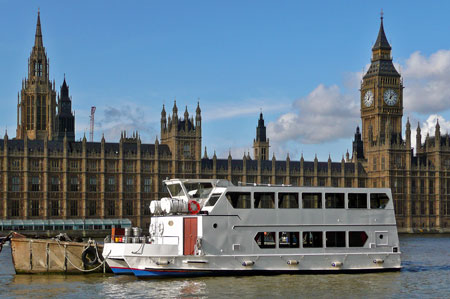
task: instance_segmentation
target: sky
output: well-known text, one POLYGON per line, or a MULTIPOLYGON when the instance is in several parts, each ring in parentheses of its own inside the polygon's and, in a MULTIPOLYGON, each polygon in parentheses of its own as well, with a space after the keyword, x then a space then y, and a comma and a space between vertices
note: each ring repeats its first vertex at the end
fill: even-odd
POLYGON ((69 87, 76 119, 76 140, 89 134, 90 106, 96 106, 94 140, 99 141, 104 133, 107 142, 119 142, 121 130, 139 131, 143 143, 153 143, 160 134, 160 115, 163 104, 170 115, 175 99, 182 118, 186 107, 192 116, 199 101, 202 112, 202 143, 211 158, 215 150, 218 157, 227 157, 229 152, 238 160, 247 152, 253 155, 252 146, 260 111, 263 112, 271 147, 269 153, 281 161, 289 154, 291 160, 299 160, 302 153, 306 160, 313 160, 316 154, 320 160, 339 161, 351 145, 356 126, 360 125, 360 80, 370 64, 371 49, 379 31, 381 8, 384 13, 384 29, 391 45, 394 62, 404 81, 404 125, 408 116, 412 125, 414 146, 416 126, 419 122, 423 133, 434 135, 434 127, 438 118, 443 135, 450 129, 450 1, 183 1, 0 1, 0 133, 7 129, 9 138, 15 137, 17 117, 17 94, 21 88, 21 80, 27 76, 27 61, 33 46, 37 14, 40 8, 43 39, 50 63, 50 78, 55 80, 58 93, 65 74, 69 87))

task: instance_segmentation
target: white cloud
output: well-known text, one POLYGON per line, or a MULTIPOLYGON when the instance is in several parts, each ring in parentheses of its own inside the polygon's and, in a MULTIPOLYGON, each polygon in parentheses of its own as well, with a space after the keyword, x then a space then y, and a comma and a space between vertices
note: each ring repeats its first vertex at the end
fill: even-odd
MULTIPOLYGON (((437 121, 439 122, 440 130, 440 135, 444 135, 450 132, 450 120, 446 120, 442 115, 434 114, 428 116, 426 120, 420 123, 421 133, 421 141, 423 144, 428 133, 431 136, 435 136, 435 132, 437 121)), ((411 122, 411 144, 413 148, 416 148, 416 138, 417 122, 411 122)))
POLYGON ((141 136, 141 140, 144 142, 154 142, 155 138, 159 133, 159 130, 155 130, 155 123, 159 124, 157 114, 156 112, 152 113, 147 107, 137 105, 132 103, 129 103, 118 106, 107 106, 99 111, 96 112, 95 131, 103 133, 107 142, 116 142, 119 140, 121 131, 127 131, 128 135, 131 135, 133 131, 138 131, 141 136))
POLYGON ((279 111, 287 108, 289 105, 284 103, 284 101, 279 99, 275 100, 261 99, 252 99, 237 103, 234 103, 230 101, 226 101, 224 105, 217 105, 205 107, 202 113, 202 117, 204 121, 223 119, 227 119, 247 115, 258 115, 261 109, 264 111, 279 111))
POLYGON ((450 109, 450 50, 440 50, 427 57, 416 51, 406 60, 405 67, 402 73, 405 87, 404 92, 404 102, 405 110, 424 114, 433 113, 435 114, 450 109))
POLYGON ((268 136, 274 145, 278 146, 292 140, 308 144, 316 144, 345 137, 350 137, 359 121, 359 103, 358 98, 350 95, 344 94, 340 91, 339 87, 335 85, 328 87, 320 83, 309 95, 294 102, 292 107, 292 111, 282 115, 274 122, 270 122, 267 126, 268 136))
MULTIPOLYGON (((276 121, 268 124, 268 134, 275 149, 281 149, 287 144, 294 141, 306 144, 316 144, 335 140, 346 137, 351 138, 356 125, 360 123, 360 106, 357 95, 353 96, 342 91, 335 85, 328 87, 321 84, 307 96, 294 102, 291 111, 281 115, 276 121)), ((426 114, 432 113, 425 122, 421 123, 422 137, 428 134, 433 135, 437 118, 441 127, 441 134, 445 134, 450 129, 450 121, 446 121, 442 115, 444 111, 450 109, 450 50, 440 50, 427 57, 418 52, 414 52, 406 61, 403 67, 395 62, 396 69, 401 70, 405 85, 404 96, 405 115, 410 115, 413 120, 415 113, 426 114)), ((363 72, 344 73, 344 80, 343 84, 344 90, 356 91, 359 86, 363 72)), ((413 129, 412 138, 413 145, 415 145, 415 129, 413 129)))

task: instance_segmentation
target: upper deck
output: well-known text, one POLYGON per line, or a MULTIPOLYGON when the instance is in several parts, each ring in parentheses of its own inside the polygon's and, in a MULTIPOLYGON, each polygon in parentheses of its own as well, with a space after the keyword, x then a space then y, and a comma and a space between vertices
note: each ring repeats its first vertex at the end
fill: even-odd
POLYGON ((179 200, 186 202, 194 200, 198 202, 201 209, 200 213, 215 216, 234 215, 241 219, 240 223, 257 224, 284 224, 289 225, 302 223, 308 225, 395 225, 395 218, 391 190, 387 188, 343 188, 321 187, 267 186, 252 185, 248 186, 236 186, 225 180, 185 180, 173 179, 165 181, 172 199, 179 200))

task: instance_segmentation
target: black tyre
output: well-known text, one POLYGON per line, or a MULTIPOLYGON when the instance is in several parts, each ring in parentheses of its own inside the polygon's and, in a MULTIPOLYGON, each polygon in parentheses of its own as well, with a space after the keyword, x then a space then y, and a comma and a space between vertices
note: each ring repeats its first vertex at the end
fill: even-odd
POLYGON ((91 266, 95 265, 98 261, 97 253, 95 247, 91 246, 89 246, 83 251, 82 255, 82 259, 84 266, 91 266))

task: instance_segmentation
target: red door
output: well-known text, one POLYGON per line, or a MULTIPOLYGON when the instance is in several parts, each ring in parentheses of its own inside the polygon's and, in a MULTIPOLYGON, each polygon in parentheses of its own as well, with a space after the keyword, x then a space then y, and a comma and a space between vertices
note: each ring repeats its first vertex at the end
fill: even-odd
POLYGON ((195 253, 195 246, 197 238, 197 218, 184 218, 184 255, 194 255, 195 253))

